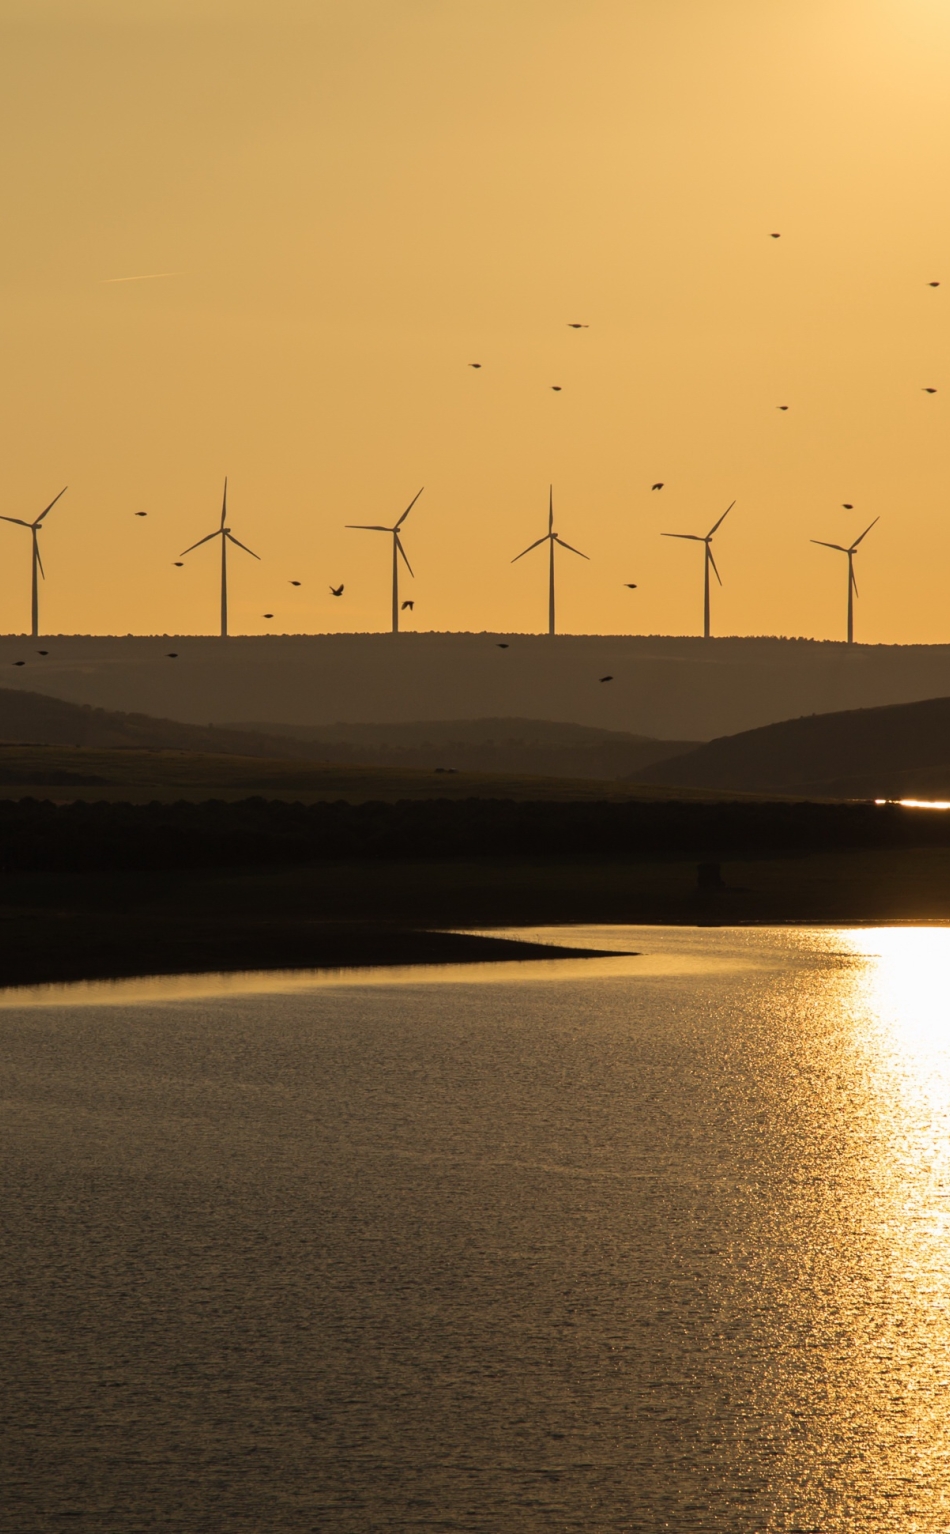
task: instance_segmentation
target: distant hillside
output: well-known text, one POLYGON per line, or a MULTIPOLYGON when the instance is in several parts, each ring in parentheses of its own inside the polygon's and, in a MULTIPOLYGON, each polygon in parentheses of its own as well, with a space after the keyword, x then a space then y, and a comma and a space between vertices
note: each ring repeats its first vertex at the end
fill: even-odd
POLYGON ((487 772, 511 775, 614 780, 627 777, 639 767, 692 748, 693 742, 657 741, 589 727, 530 720, 484 720, 394 725, 341 725, 322 727, 271 725, 200 726, 136 713, 125 713, 69 703, 37 693, 0 688, 0 742, 107 749, 168 750, 381 767, 389 770, 445 768, 459 772, 487 772))
POLYGON ((311 747, 313 754, 330 761, 345 761, 393 769, 410 768, 433 769, 440 766, 462 772, 485 772, 611 780, 625 778, 638 769, 693 749, 697 742, 664 741, 590 726, 516 718, 492 718, 471 720, 428 721, 382 724, 338 724, 326 726, 234 724, 232 730, 284 736, 311 747))
POLYGON ((713 740, 684 755, 636 770, 633 781, 681 787, 830 797, 881 798, 917 797, 926 799, 950 797, 950 698, 943 697, 919 702, 808 716, 713 740))

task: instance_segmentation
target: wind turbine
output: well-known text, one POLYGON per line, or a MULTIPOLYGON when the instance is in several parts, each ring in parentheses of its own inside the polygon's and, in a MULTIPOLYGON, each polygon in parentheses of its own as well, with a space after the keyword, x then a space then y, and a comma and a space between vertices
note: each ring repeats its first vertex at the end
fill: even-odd
POLYGON ((709 575, 711 567, 720 585, 722 582, 712 553, 711 542, 714 535, 736 503, 734 500, 705 537, 698 535, 663 533, 662 536, 700 542, 705 545, 704 568, 704 638, 710 638, 710 582, 709 575))
POLYGON ((555 549, 556 544, 586 559, 590 557, 563 541, 553 529, 553 485, 549 490, 549 523, 548 532, 529 546, 510 562, 514 563, 535 548, 546 542, 549 544, 549 623, 548 632, 551 637, 555 634, 555 549))
POLYGON ((181 554, 182 559, 192 550, 213 539, 221 537, 221 638, 228 637, 227 580, 227 546, 228 540, 256 559, 261 558, 236 539, 226 524, 227 510, 227 486, 228 482, 226 476, 224 486, 220 525, 218 529, 195 543, 181 554))
POLYGON ((399 529, 425 488, 423 486, 404 511, 394 526, 390 527, 380 525, 346 524, 349 529, 382 531, 390 534, 393 539, 392 596, 392 633, 397 634, 399 630, 398 558, 401 556, 410 574, 414 575, 399 536, 399 529))
POLYGON ((876 523, 879 517, 874 520, 854 542, 851 546, 846 548, 839 545, 818 540, 810 540, 816 545, 830 548, 846 554, 848 559, 848 593, 847 616, 847 645, 853 644, 853 597, 859 594, 854 573, 853 562, 854 555, 859 545, 876 523))
POLYGON ((68 487, 65 487, 32 523, 17 518, 2 516, 0 519, 28 528, 32 535, 32 637, 39 637, 38 621, 38 573, 46 579, 38 546, 38 532, 44 519, 68 487))

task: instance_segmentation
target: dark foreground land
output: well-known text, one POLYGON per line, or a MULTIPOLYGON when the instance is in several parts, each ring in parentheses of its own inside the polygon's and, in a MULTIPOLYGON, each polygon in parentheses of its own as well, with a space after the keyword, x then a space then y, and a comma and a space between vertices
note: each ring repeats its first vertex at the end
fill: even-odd
POLYGON ((488 800, 306 806, 257 800, 236 804, 124 805, 17 801, 0 804, 0 985, 172 972, 458 961, 555 955, 554 949, 450 930, 586 923, 780 923, 950 920, 950 818, 939 813, 863 804, 723 803, 519 803, 488 800))

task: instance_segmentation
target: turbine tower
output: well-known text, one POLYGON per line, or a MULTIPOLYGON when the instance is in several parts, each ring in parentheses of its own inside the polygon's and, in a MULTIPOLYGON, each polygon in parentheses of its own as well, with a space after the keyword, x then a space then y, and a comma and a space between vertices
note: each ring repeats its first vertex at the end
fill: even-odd
POLYGON ((546 542, 549 546, 549 621, 548 632, 551 637, 555 634, 555 544, 586 559, 590 557, 563 541, 553 529, 553 485, 549 490, 549 520, 548 532, 529 546, 510 562, 514 563, 535 548, 546 542))
POLYGON ((710 635, 710 566, 715 574, 718 582, 722 585, 721 577, 716 566, 711 546, 712 538, 735 504, 734 500, 705 537, 698 535, 663 533, 662 536, 700 542, 705 545, 704 564, 704 638, 708 639, 710 635))
POLYGON ((226 523, 227 511, 227 486, 228 482, 226 476, 224 486, 220 525, 215 531, 198 541, 183 552, 181 558, 194 549, 215 538, 221 538, 221 624, 220 633, 222 638, 228 637, 227 578, 227 545, 229 541, 256 559, 261 558, 236 539, 226 523))
POLYGON ((847 639, 847 645, 853 645, 853 598, 859 594, 854 573, 853 562, 854 555, 859 545, 876 523, 879 517, 874 520, 854 542, 850 547, 844 547, 839 545, 818 540, 810 540, 816 545, 830 548, 846 554, 848 561, 847 639))
POLYGON ((46 579, 38 546, 38 534, 44 519, 68 487, 65 487, 32 523, 17 518, 2 516, 0 519, 28 528, 32 535, 32 637, 37 638, 39 634, 38 592, 38 573, 46 579))
POLYGON ((392 631, 395 636, 399 631, 399 600, 398 577, 398 560, 401 555, 410 575, 414 575, 399 536, 399 529, 425 488, 423 486, 404 511, 394 526, 390 527, 380 525, 346 524, 349 529, 382 531, 391 535, 393 539, 392 592, 392 631))

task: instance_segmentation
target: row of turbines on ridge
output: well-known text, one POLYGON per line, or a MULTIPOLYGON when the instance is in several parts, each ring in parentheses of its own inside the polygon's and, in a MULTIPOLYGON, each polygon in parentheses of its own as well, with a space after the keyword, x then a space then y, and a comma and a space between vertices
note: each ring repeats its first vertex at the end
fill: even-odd
MULTIPOLYGON (((227 555, 229 542, 259 561, 259 556, 237 539, 227 524, 227 479, 225 479, 219 526, 182 552, 180 560, 204 544, 220 538, 220 636, 228 638, 228 608, 227 555)), ((392 539, 392 633, 399 633, 400 604, 399 597, 399 563, 400 557, 409 573, 413 572, 400 537, 400 530, 422 493, 420 489, 394 525, 370 524, 347 524, 348 529, 386 532, 392 539)), ((584 559, 590 558, 562 539, 554 529, 553 486, 549 489, 548 531, 512 559, 513 564, 544 543, 548 545, 548 633, 553 636, 556 632, 555 547, 560 547, 584 559)), ((32 637, 39 637, 39 578, 46 579, 37 539, 46 518, 65 492, 65 486, 33 522, 0 514, 0 519, 27 528, 32 536, 31 585, 32 637)), ((661 536, 703 543, 704 589, 703 636, 708 639, 711 633, 710 572, 722 583, 712 550, 712 539, 734 506, 734 500, 706 535, 664 532, 661 536)), ((849 547, 814 539, 813 543, 846 554, 847 561, 847 644, 853 644, 854 598, 858 593, 853 560, 859 546, 879 519, 875 519, 849 547)))

